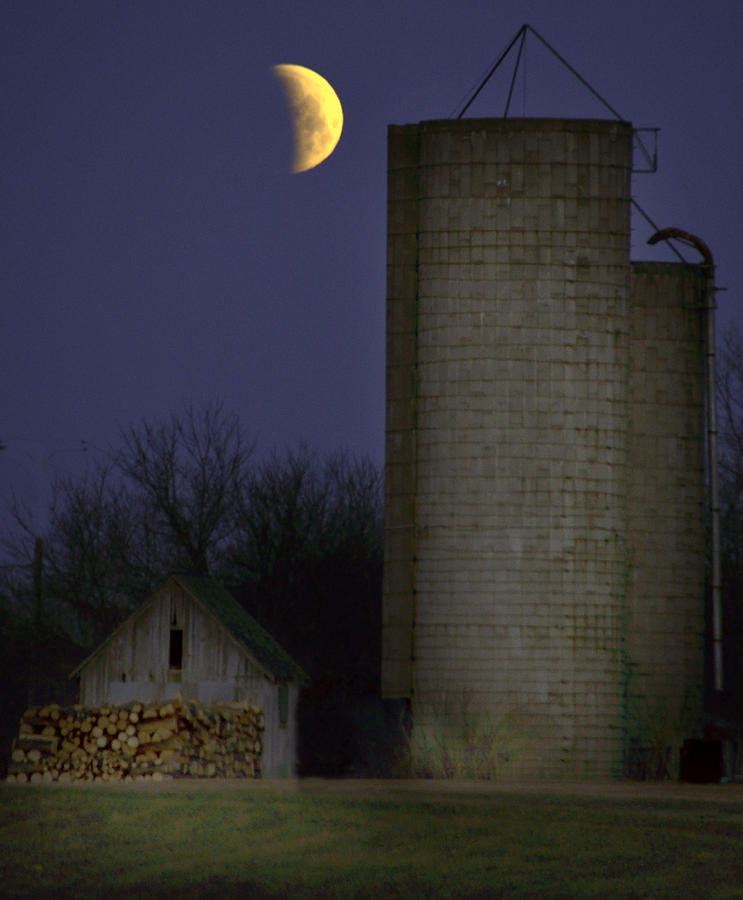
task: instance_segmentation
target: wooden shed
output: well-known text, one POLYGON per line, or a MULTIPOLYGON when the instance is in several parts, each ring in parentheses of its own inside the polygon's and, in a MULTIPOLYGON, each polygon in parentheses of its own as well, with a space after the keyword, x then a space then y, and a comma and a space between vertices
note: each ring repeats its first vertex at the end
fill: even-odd
POLYGON ((297 756, 296 708, 300 689, 307 677, 301 668, 216 580, 203 577, 172 575, 69 675, 79 680, 79 702, 87 706, 118 705, 132 701, 148 702, 171 699, 179 691, 183 699, 207 703, 245 700, 262 708, 265 720, 262 774, 269 777, 295 775, 297 756))

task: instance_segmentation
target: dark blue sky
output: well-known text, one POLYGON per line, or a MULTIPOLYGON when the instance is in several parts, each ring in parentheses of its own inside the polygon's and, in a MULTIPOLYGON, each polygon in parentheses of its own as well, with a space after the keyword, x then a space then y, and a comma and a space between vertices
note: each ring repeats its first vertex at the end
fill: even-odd
MULTIPOLYGON (((0 489, 5 496, 12 486, 36 504, 52 471, 82 465, 81 440, 94 449, 115 443, 119 425, 165 417, 186 399, 201 404, 218 398, 239 417, 261 453, 307 441, 322 452, 345 448, 383 460, 386 144, 386 125, 454 115, 524 21, 534 26, 623 116, 637 126, 659 126, 659 172, 635 177, 634 197, 661 228, 675 224, 707 240, 718 263, 720 326, 743 317, 743 255, 739 246, 743 193, 740 160, 743 143, 743 7, 738 0, 723 2, 558 2, 450 2, 395 0, 140 2, 11 0, 3 4, 0 32, 3 137, 0 161, 3 301, 0 322, 0 374, 2 378, 0 489), (282 61, 313 67, 333 84, 344 106, 345 128, 335 153, 316 170, 292 176, 289 112, 271 66, 282 61)), ((604 117, 610 114, 530 36, 510 114, 604 117)), ((512 62, 488 84, 467 115, 502 115, 512 62)), ((635 216, 634 257, 673 259, 667 250, 643 247, 652 230, 635 216)))

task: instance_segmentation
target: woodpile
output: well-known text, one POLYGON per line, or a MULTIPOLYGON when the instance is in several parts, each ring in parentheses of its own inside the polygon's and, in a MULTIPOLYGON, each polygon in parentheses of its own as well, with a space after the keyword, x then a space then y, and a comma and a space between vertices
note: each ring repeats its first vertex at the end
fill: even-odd
POLYGON ((207 706, 177 698, 168 702, 148 704, 134 702, 120 706, 105 706, 100 708, 62 707, 55 704, 30 708, 22 715, 18 736, 13 742, 8 781, 18 783, 90 781, 176 777, 260 777, 264 717, 259 708, 245 703, 221 703, 207 706))

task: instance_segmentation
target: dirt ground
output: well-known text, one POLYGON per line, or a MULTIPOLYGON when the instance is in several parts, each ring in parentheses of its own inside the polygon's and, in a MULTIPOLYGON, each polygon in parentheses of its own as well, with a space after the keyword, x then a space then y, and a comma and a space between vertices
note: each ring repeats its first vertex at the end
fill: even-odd
MULTIPOLYGON (((168 778, 159 781, 145 780, 134 782, 113 781, 106 784, 83 782, 71 783, 70 788, 85 790, 103 790, 188 791, 199 790, 210 791, 229 790, 278 795, 306 794, 339 796, 394 797, 417 795, 426 799, 482 799, 495 794, 511 794, 666 802, 683 801, 697 803, 731 803, 743 805, 743 783, 715 784, 694 784, 675 782, 648 782, 626 781, 602 782, 540 782, 403 779, 323 779, 319 778, 285 779, 226 779, 168 778)), ((30 784, 16 789, 34 789, 30 784)))

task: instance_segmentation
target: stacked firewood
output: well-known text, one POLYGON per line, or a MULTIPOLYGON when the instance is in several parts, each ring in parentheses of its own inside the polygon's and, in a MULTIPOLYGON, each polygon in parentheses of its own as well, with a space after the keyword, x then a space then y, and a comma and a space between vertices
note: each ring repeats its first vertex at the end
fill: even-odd
POLYGON ((264 716, 257 707, 242 703, 204 705, 176 699, 163 703, 146 704, 134 702, 120 706, 104 706, 100 708, 62 707, 55 704, 30 708, 22 715, 18 736, 13 743, 8 781, 23 782, 59 782, 176 777, 260 777, 264 716))

